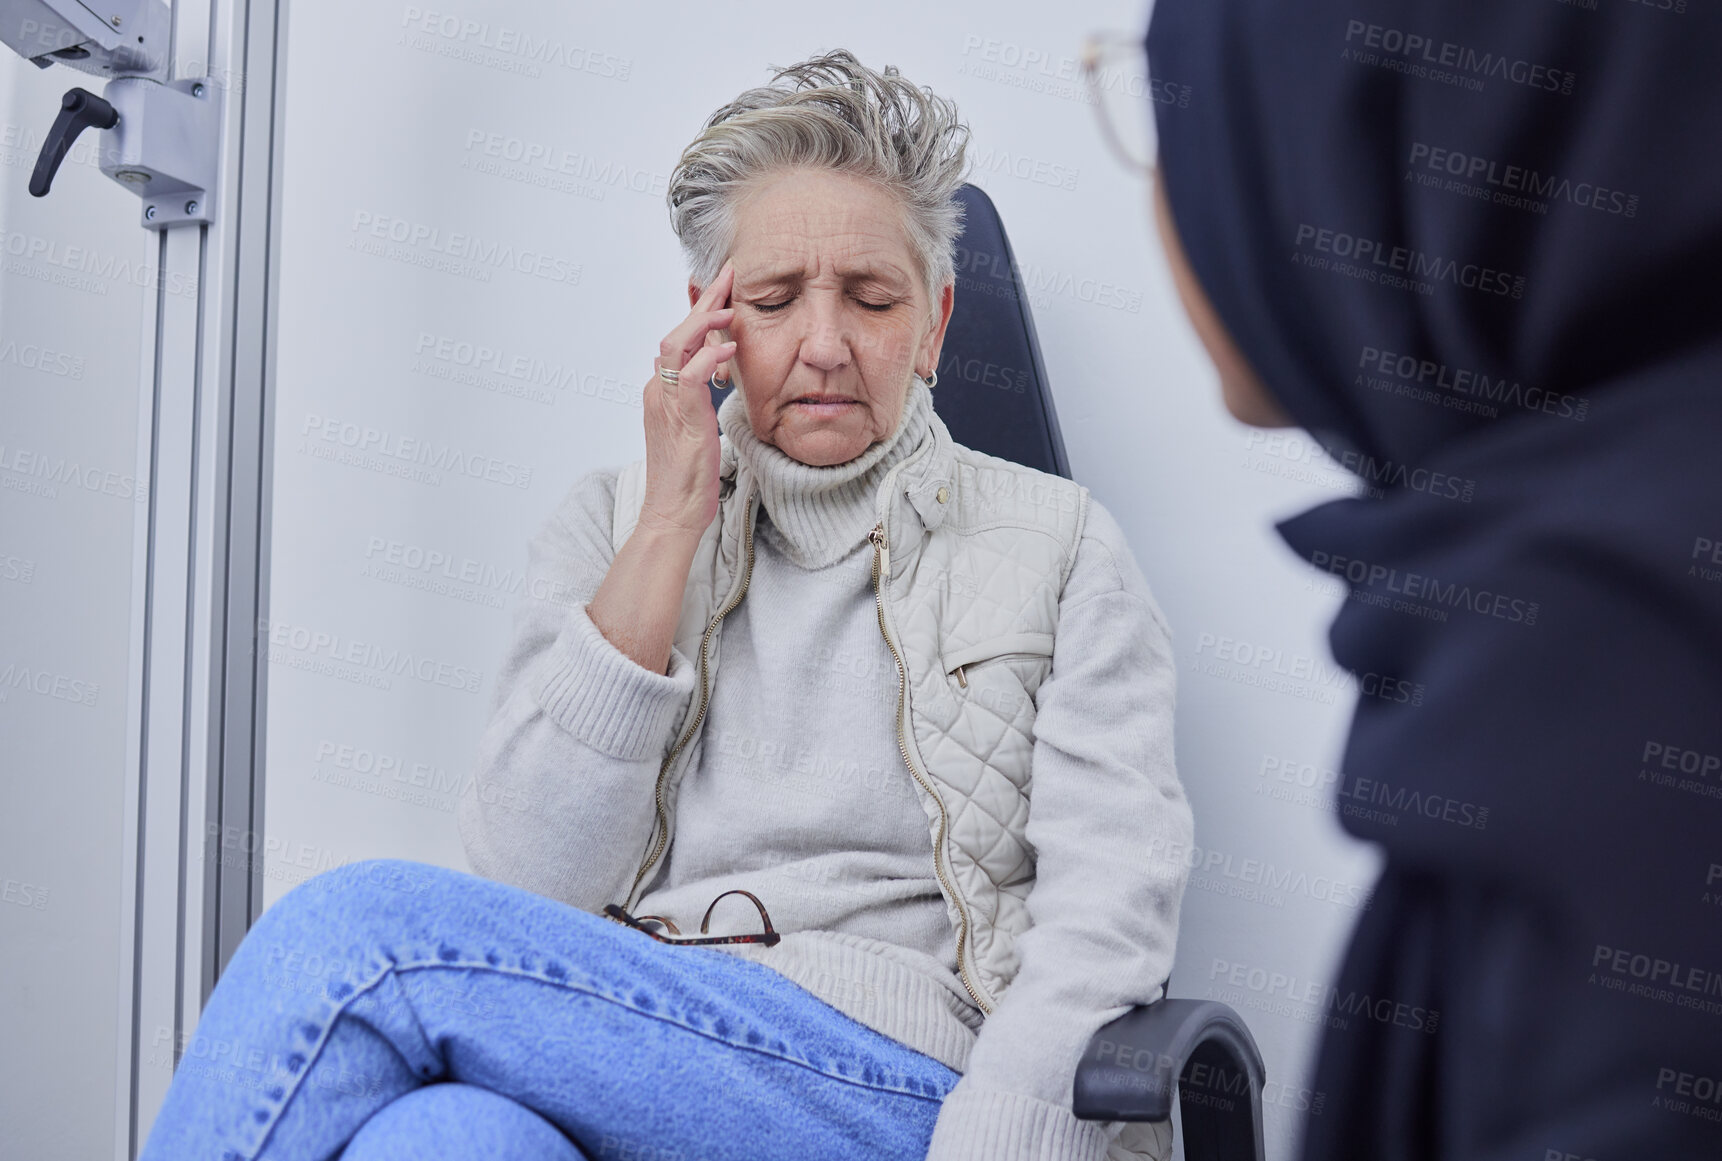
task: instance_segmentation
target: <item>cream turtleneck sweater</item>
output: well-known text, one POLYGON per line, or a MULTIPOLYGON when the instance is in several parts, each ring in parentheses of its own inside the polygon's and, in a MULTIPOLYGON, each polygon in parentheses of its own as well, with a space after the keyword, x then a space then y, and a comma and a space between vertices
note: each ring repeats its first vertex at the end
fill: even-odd
MULTIPOLYGON (((772 968, 850 1017, 965 1074, 943 1103, 929 1156, 937 1161, 1092 1161, 1121 1157, 1120 1124, 1078 1121, 1070 1111, 1076 1063, 1110 1003, 1097 997, 1095 972, 1155 981, 1167 974, 1177 906, 1154 944, 1109 940, 1106 960, 1041 953, 991 1016, 978 1011, 956 974, 955 935, 936 878, 928 818, 895 743, 896 665, 878 629, 868 540, 883 476, 930 435, 931 393, 913 379, 897 430, 845 465, 803 465, 753 435, 741 397, 726 398, 718 416, 723 437, 757 474, 763 492, 749 590, 722 625, 722 657, 704 724, 679 790, 674 835, 635 911, 668 916, 692 934, 715 897, 738 886, 761 898, 782 941, 715 947, 772 968)), ((695 661, 673 648, 668 674, 649 671, 613 647, 584 611, 609 569, 617 468, 583 475, 533 541, 528 592, 556 594, 517 605, 515 637, 497 673, 492 718, 479 747, 477 793, 463 797, 458 821, 472 870, 593 912, 627 897, 655 816, 655 777, 696 692, 695 661)), ((1037 694, 1036 802, 1048 802, 1041 826, 1054 828, 1083 801, 1104 798, 1106 808, 1080 822, 1087 840, 1058 847, 1059 875, 1044 895, 1043 907, 1079 906, 1154 843, 1188 846, 1190 820, 1177 786, 1171 742, 1172 664, 1168 631, 1115 519, 1095 500, 1062 594, 1053 671, 1037 694)), ((758 930, 758 911, 740 895, 724 898, 710 918, 714 934, 758 930)), ((1148 863, 1133 873, 1147 880, 1161 871, 1148 863)))
MULTIPOLYGON (((719 428, 759 479, 762 509, 755 531, 755 561, 746 596, 723 622, 723 660, 697 750, 678 794, 676 833, 662 871, 643 895, 636 913, 667 915, 691 933, 716 895, 739 886, 758 895, 784 939, 777 945, 719 945, 724 950, 771 966, 862 1022, 934 1056, 959 1072, 979 1016, 956 975, 955 938, 936 878, 927 819, 895 743, 896 664, 878 630, 867 533, 877 521, 877 492, 886 473, 930 436, 931 392, 914 379, 895 432, 843 465, 807 466, 754 435, 742 396, 731 395, 719 411, 719 428)), ((719 905, 712 930, 757 930, 757 911, 737 895, 719 905)))
POLYGON ((920 377, 912 377, 895 432, 888 438, 875 442, 854 459, 838 465, 822 467, 806 465, 758 437, 751 428, 744 397, 733 391, 718 412, 719 429, 757 476, 763 506, 777 534, 776 546, 789 561, 807 571, 824 568, 843 558, 862 542, 877 520, 877 491, 889 469, 913 452, 930 433, 931 392, 920 377))

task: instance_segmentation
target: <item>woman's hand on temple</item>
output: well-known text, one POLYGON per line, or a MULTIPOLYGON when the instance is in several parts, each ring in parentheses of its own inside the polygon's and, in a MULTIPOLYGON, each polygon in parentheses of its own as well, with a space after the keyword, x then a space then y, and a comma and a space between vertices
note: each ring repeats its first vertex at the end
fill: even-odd
POLYGON ((719 430, 706 381, 734 356, 736 345, 718 333, 733 320, 728 304, 734 273, 727 263, 679 325, 661 342, 657 367, 679 372, 674 385, 654 373, 643 392, 646 445, 646 493, 634 532, 620 548, 586 610, 595 628, 620 651, 653 673, 668 674, 672 647, 693 554, 718 509, 720 451, 719 430))
POLYGON ((734 310, 728 305, 733 281, 733 267, 727 262, 678 326, 662 340, 656 367, 678 372, 679 382, 673 385, 654 373, 644 389, 643 402, 646 449, 646 492, 640 517, 641 524, 699 536, 717 514, 719 489, 719 430, 706 382, 735 355, 736 343, 722 340, 721 332, 733 320, 734 310))

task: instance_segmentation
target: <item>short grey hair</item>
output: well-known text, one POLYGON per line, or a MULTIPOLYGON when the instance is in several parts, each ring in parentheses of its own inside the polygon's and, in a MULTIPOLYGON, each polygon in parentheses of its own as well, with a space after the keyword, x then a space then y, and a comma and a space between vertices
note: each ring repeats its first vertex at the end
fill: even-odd
POLYGON ((882 74, 863 66, 853 54, 841 48, 776 71, 770 84, 747 90, 709 116, 701 133, 684 151, 669 179, 667 197, 673 226, 688 259, 692 279, 703 288, 716 277, 734 241, 734 206, 741 192, 768 173, 799 167, 826 169, 872 180, 894 194, 903 206, 906 229, 931 296, 954 277, 953 248, 962 228, 962 206, 953 196, 966 177, 969 128, 959 118, 954 103, 904 79, 889 65, 882 74))

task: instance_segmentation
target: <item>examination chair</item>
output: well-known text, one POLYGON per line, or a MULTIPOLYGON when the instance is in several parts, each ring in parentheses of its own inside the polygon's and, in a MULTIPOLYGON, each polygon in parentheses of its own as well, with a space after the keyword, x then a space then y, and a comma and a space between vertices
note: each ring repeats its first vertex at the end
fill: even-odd
MULTIPOLYGON (((1178 1093, 1185 1161, 1264 1161, 1261 1097, 1266 1072, 1254 1039, 1237 1013, 1222 1002, 1164 999, 1129 1011, 1097 1031, 1081 1059, 1074 1082, 1074 1114, 1082 1120, 1165 1122, 1171 1118, 1174 1092, 1178 1093)), ((1071 474, 1030 310, 1030 304, 997 210, 985 191, 965 184, 956 195, 965 207, 965 225, 955 253, 956 294, 933 395, 935 409, 959 444, 1068 478, 1071 474)), ((724 396, 714 391, 714 407, 724 396)))

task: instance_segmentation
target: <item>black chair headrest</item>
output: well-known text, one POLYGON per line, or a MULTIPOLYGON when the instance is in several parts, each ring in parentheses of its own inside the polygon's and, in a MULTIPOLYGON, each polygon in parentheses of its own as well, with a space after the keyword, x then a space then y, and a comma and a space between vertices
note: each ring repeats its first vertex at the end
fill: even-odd
POLYGON ((996 207, 984 191, 966 183, 956 194, 965 207, 965 226, 955 249, 956 281, 955 302, 940 361, 933 404, 958 444, 1068 478, 1071 473, 1039 347, 1026 290, 996 207))

